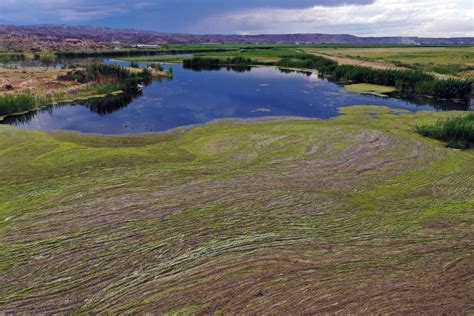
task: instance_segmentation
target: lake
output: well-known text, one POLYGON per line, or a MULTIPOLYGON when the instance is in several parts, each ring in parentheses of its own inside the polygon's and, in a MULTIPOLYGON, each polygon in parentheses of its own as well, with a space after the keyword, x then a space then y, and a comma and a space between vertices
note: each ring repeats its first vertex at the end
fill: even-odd
MULTIPOLYGON (((345 91, 343 87, 319 77, 316 73, 286 72, 274 67, 258 67, 234 70, 225 68, 218 70, 197 71, 185 69, 180 64, 165 64, 165 68, 173 67, 174 79, 155 80, 139 93, 129 94, 103 99, 86 101, 79 103, 50 106, 31 113, 6 118, 2 123, 14 125, 20 128, 30 128, 46 130, 70 130, 88 133, 111 134, 121 134, 165 131, 177 127, 203 123, 222 118, 258 118, 272 116, 290 116, 325 119, 338 115, 338 107, 357 105, 383 105, 392 108, 414 111, 439 109, 446 105, 442 102, 373 96, 345 91)), ((127 65, 129 63, 111 60, 105 62, 127 65)), ((143 67, 147 64, 139 63, 143 67)))

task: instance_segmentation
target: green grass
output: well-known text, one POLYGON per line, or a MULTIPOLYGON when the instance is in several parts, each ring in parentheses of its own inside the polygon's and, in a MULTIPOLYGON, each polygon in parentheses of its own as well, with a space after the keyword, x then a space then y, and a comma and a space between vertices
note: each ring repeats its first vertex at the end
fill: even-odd
POLYGON ((36 95, 30 92, 26 92, 19 94, 6 94, 0 96, 0 121, 4 115, 5 116, 15 113, 21 113, 30 111, 42 106, 51 104, 54 100, 54 96, 50 96, 36 95))
POLYGON ((227 120, 161 134, 106 136, 64 132, 51 133, 0 126, 0 311, 6 313, 185 313, 260 314, 270 310, 276 313, 328 313, 328 305, 333 312, 377 314, 404 311, 411 313, 468 313, 471 305, 468 273, 474 202, 474 150, 457 151, 416 133, 414 126, 435 124, 439 119, 456 118, 461 113, 411 112, 368 106, 342 108, 343 115, 329 120, 267 119, 257 122, 227 120))
POLYGON ((417 127, 417 132, 424 136, 429 137, 447 142, 448 147, 463 149, 470 148, 474 143, 474 114, 473 112, 461 116, 438 121, 435 125, 423 125, 417 127))
POLYGON ((96 85, 95 88, 90 89, 95 92, 92 94, 99 95, 106 95, 111 94, 114 92, 124 89, 124 85, 120 83, 112 83, 108 84, 96 85))
POLYGON ((180 63, 185 59, 190 57, 183 56, 165 55, 157 55, 155 56, 144 56, 130 57, 132 56, 126 57, 120 57, 117 59, 121 60, 133 62, 161 62, 176 63, 180 63))
POLYGON ((373 47, 338 46, 330 47, 320 46, 318 47, 308 47, 302 48, 308 52, 314 52, 324 54, 329 56, 346 57, 362 61, 379 62, 391 64, 395 66, 416 70, 460 77, 473 77, 469 73, 472 69, 474 58, 474 46, 438 46, 428 47, 424 46, 418 47, 396 46, 371 46, 373 47))
MULTIPOLYGON (((216 46, 206 47, 209 52, 193 53, 192 56, 207 58, 218 58, 224 60, 230 58, 249 58, 256 61, 272 63, 280 61, 282 57, 291 56, 298 56, 302 54, 292 47, 286 46, 250 45, 232 45, 222 47, 219 49, 227 49, 227 51, 222 51, 216 52, 211 50, 219 48, 220 47, 216 46)), ((185 59, 190 58, 189 56, 159 55, 155 55, 153 56, 141 56, 131 57, 133 56, 120 57, 121 60, 139 62, 137 61, 146 62, 152 62, 156 61, 160 62, 181 62, 185 59)), ((189 50, 196 49, 200 49, 203 47, 197 46, 191 46, 188 47, 189 50)))
POLYGON ((236 51, 213 53, 207 53, 195 54, 196 57, 217 58, 223 59, 234 58, 249 58, 260 63, 275 63, 281 60, 282 58, 290 56, 298 56, 303 55, 292 48, 280 47, 276 47, 271 49, 253 48, 236 50, 236 51))
POLYGON ((26 93, 22 94, 16 95, 11 94, 1 95, 0 98, 0 116, 1 116, 13 113, 17 113, 31 110, 36 107, 36 100, 34 95, 30 93, 26 93))

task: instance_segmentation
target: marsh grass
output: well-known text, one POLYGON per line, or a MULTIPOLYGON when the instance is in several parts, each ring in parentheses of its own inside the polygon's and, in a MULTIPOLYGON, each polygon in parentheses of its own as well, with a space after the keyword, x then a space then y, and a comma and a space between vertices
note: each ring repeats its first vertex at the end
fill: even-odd
POLYGON ((108 83, 110 84, 98 85, 95 88, 95 94, 100 95, 105 95, 110 94, 116 91, 118 91, 124 89, 124 88, 123 84, 117 83, 108 83))
MULTIPOLYGON (((74 80, 81 83, 92 83, 84 89, 78 89, 81 98, 87 98, 92 96, 107 95, 113 94, 115 91, 134 89, 138 83, 147 83, 153 78, 153 74, 147 69, 137 72, 132 72, 128 69, 115 65, 95 64, 91 64, 86 66, 84 70, 78 70, 64 79, 66 80, 74 80)), ((34 110, 39 107, 45 106, 57 102, 70 101, 70 98, 77 99, 78 95, 67 95, 64 91, 56 92, 51 91, 46 94, 39 94, 29 91, 21 94, 7 94, 0 97, 0 116, 5 116, 34 110)))
POLYGON ((440 120, 433 125, 427 125, 417 126, 416 129, 418 133, 424 136, 448 142, 447 143, 447 147, 462 149, 470 148, 474 143, 474 111, 466 115, 453 118, 449 118, 444 120, 440 120))
POLYGON ((472 80, 453 79, 443 80, 437 78, 431 74, 421 71, 409 70, 375 69, 363 66, 339 64, 332 60, 321 56, 317 56, 289 50, 256 50, 246 49, 244 53, 240 52, 236 53, 232 56, 218 56, 217 54, 211 57, 203 56, 199 56, 183 60, 183 66, 186 68, 198 68, 212 70, 224 65, 228 66, 232 65, 245 66, 260 64, 291 68, 311 69, 315 69, 322 75, 339 82, 357 84, 361 83, 395 87, 400 91, 444 99, 456 99, 464 101, 468 100, 471 94, 473 84, 472 80), (267 61, 263 62, 256 58, 257 54, 259 58, 266 56, 274 58, 278 56, 278 61, 271 62, 267 61))
POLYGON ((36 105, 36 98, 32 93, 28 92, 23 94, 16 95, 8 94, 0 96, 0 116, 1 116, 13 113, 28 111, 34 109, 36 105))

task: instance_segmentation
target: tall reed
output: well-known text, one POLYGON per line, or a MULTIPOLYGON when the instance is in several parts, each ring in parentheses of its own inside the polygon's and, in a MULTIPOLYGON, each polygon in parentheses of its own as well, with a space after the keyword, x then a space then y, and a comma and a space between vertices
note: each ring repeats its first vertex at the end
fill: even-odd
POLYGON ((461 116, 444 120, 439 120, 435 125, 424 125, 416 127, 416 131, 420 134, 424 136, 440 140, 447 142, 448 147, 463 149, 470 148, 474 143, 474 112, 471 112, 466 115, 461 116))
POLYGON ((9 114, 27 111, 32 110, 36 107, 37 101, 35 96, 32 93, 28 92, 26 93, 18 94, 16 95, 12 94, 8 94, 0 96, 0 116, 8 115, 9 114))

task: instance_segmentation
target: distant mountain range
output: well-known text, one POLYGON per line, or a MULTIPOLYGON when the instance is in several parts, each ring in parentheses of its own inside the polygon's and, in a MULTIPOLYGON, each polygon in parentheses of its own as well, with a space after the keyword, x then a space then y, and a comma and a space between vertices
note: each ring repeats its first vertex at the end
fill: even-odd
POLYGON ((75 40, 92 41, 101 44, 157 44, 180 43, 206 44, 215 43, 244 44, 272 44, 276 43, 289 44, 385 44, 403 44, 422 45, 445 44, 474 44, 474 37, 437 38, 407 37, 361 37, 345 34, 333 34, 335 35, 313 33, 309 34, 272 34, 250 35, 229 35, 211 34, 205 35, 162 33, 150 31, 144 31, 129 29, 117 29, 93 26, 42 25, 31 25, 25 26, 0 24, 0 36, 7 38, 25 37, 41 41, 59 42, 67 40, 71 41, 75 40))

